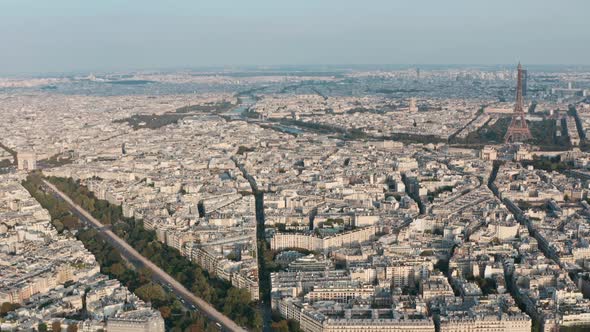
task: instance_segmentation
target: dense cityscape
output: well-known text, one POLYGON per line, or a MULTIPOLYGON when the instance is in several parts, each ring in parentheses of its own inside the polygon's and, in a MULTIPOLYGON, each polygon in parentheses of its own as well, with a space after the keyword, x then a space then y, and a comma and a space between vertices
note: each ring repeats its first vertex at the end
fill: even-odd
POLYGON ((315 332, 402 331, 582 331, 590 329, 590 143, 590 68, 565 66, 528 66, 524 64, 496 66, 339 66, 316 68, 279 67, 213 71, 153 71, 0 79, 0 331, 292 331, 315 332))

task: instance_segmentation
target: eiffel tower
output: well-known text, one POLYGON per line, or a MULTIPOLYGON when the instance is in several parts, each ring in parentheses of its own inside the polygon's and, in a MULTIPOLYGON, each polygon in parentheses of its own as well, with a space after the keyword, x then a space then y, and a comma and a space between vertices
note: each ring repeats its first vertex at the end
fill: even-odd
POLYGON ((508 128, 504 138, 506 143, 521 142, 527 140, 532 139, 532 136, 528 127, 525 117, 523 95, 522 86, 522 82, 523 72, 521 64, 519 63, 517 68, 518 70, 517 80, 516 97, 516 101, 512 118, 510 125, 508 128))

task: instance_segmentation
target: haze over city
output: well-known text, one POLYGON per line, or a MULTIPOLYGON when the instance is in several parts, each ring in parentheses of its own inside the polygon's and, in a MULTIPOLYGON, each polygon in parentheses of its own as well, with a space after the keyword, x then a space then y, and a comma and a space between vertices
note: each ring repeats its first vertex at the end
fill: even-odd
POLYGON ((590 331, 590 82, 588 2, 581 1, 261 1, 56 1, 6 0, 0 2, 0 331, 71 332, 555 332, 590 331))
POLYGON ((264 65, 419 64, 512 64, 521 61, 528 64, 560 64, 589 65, 587 33, 590 28, 587 17, 590 4, 584 0, 558 1, 538 0, 485 2, 463 0, 441 1, 397 1, 377 0, 364 2, 356 1, 275 1, 267 0, 245 1, 176 1, 170 2, 133 0, 84 2, 72 0, 43 1, 29 0, 4 0, 0 6, 0 38, 3 50, 0 55, 0 74, 26 74, 113 70, 165 69, 219 66, 264 65))

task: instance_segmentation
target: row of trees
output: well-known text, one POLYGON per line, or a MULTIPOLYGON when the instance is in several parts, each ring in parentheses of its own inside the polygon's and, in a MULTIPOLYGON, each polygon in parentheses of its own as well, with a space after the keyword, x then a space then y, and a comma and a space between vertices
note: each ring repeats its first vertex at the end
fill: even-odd
MULTIPOLYGON (((135 270, 124 260, 116 249, 103 239, 95 229, 85 228, 79 222, 78 218, 71 214, 64 202, 56 198, 42 189, 41 175, 32 173, 22 185, 36 198, 43 207, 47 209, 52 217, 52 222, 61 234, 65 231, 73 233, 95 257, 101 268, 101 272, 118 280, 141 299, 160 311, 166 322, 167 328, 173 331, 205 331, 210 332, 217 331, 216 325, 208 323, 206 318, 184 309, 182 304, 172 295, 165 291, 163 287, 152 282, 150 270, 145 269, 135 270), (63 222, 72 219, 74 223, 63 222)), ((40 324, 37 330, 42 331, 47 329, 45 324, 40 324)), ((9 306, 3 306, 7 311, 9 306)))
POLYGON ((89 191, 86 186, 81 186, 78 181, 68 178, 49 177, 48 180, 65 193, 75 202, 87 211, 91 213, 94 217, 106 225, 111 225, 115 221, 120 220, 124 217, 120 206, 110 204, 107 200, 98 200, 93 193, 89 191))
MULTIPOLYGON (((235 288, 225 281, 211 276, 199 266, 185 257, 176 249, 161 243, 157 238, 155 231, 147 230, 143 227, 143 223, 132 218, 124 218, 121 207, 96 198, 86 187, 71 179, 50 177, 49 181, 69 196, 72 200, 86 209, 96 218, 112 226, 112 231, 132 246, 145 257, 157 265, 198 296, 210 303, 233 320, 239 325, 258 330, 262 328, 262 318, 254 303, 250 299, 249 291, 235 288)), ((114 274, 111 268, 122 271, 121 264, 113 265, 117 262, 108 262, 110 267, 108 272, 119 278, 127 275, 114 274)), ((136 289, 141 286, 130 284, 130 289, 136 289)), ((123 278, 132 283, 135 277, 123 278)), ((158 284, 150 287, 160 287, 158 284)))
POLYGON ((66 229, 73 231, 77 230, 80 226, 78 218, 71 213, 66 203, 58 199, 57 198, 41 189, 42 182, 40 174, 36 173, 31 173, 26 180, 22 184, 29 192, 43 207, 49 211, 52 220, 51 222, 58 232, 61 233, 66 229))
POLYGON ((160 285, 152 282, 151 273, 148 269, 135 270, 126 263, 117 250, 104 240, 96 230, 88 228, 78 231, 78 237, 95 256, 101 267, 101 271, 111 277, 117 279, 140 298, 145 301, 150 303, 154 308, 158 309, 166 322, 167 328, 173 331, 205 331, 212 332, 216 330, 214 324, 210 324, 205 318, 189 311, 186 311, 178 299, 168 292, 160 285))
POLYGON ((17 153, 16 151, 12 149, 0 142, 0 149, 4 149, 6 151, 10 154, 11 154, 14 160, 14 163, 16 163, 17 157, 17 153))

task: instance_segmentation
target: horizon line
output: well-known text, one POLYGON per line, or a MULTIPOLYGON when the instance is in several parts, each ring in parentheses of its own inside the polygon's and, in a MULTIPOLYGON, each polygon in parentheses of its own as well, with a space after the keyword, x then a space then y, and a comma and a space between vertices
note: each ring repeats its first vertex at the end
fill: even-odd
MULTIPOLYGON (((364 67, 375 67, 375 69, 380 69, 377 67, 404 67, 409 69, 413 68, 428 67, 515 67, 520 63, 518 61, 514 63, 497 63, 493 64, 475 63, 392 63, 370 64, 240 64, 206 65, 187 66, 183 65, 175 66, 152 67, 134 68, 130 67, 126 69, 118 68, 73 69, 69 70, 41 71, 34 71, 26 72, 22 71, 12 72, 4 72, 0 69, 0 78, 17 77, 38 77, 67 76, 85 74, 103 74, 130 73, 166 71, 198 71, 205 72, 209 70, 224 71, 258 71, 262 72, 280 69, 290 69, 296 72, 298 71, 293 69, 305 69, 314 68, 318 71, 317 67, 323 67, 342 70, 364 67)), ((588 67, 590 70, 590 64, 570 64, 548 63, 538 63, 528 64, 524 63, 522 67, 588 67)))

